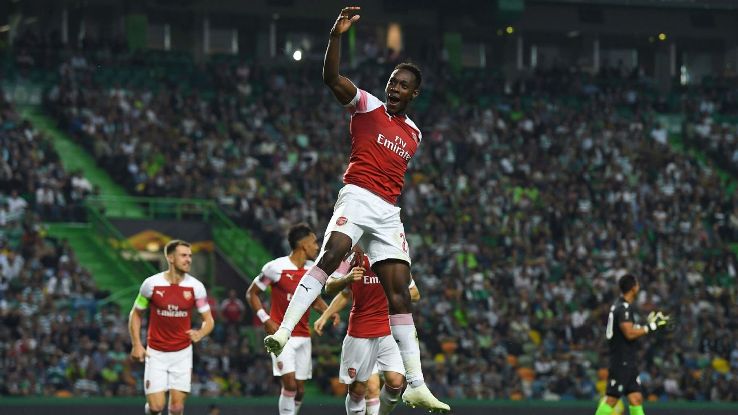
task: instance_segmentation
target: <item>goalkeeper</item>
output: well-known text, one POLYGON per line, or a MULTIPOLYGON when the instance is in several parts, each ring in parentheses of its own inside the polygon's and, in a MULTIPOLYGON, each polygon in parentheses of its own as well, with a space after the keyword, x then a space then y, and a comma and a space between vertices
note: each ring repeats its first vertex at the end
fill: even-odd
POLYGON ((606 336, 608 340, 610 357, 609 372, 606 390, 606 399, 600 402, 595 415, 611 415, 614 407, 623 395, 627 395, 630 415, 644 415, 642 404, 643 400, 639 376, 638 361, 637 339, 663 328, 668 322, 668 317, 659 312, 651 312, 645 325, 638 324, 638 317, 634 302, 641 286, 635 276, 631 274, 626 274, 619 279, 619 286, 622 294, 611 307, 606 330, 606 336))

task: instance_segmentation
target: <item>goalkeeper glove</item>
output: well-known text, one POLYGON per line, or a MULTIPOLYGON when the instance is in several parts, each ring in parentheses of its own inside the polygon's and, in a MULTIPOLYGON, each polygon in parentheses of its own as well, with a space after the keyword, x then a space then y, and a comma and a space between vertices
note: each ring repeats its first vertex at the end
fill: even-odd
POLYGON ((665 315, 660 311, 657 312, 653 311, 649 313, 647 319, 647 323, 648 323, 645 327, 647 332, 655 331, 663 326, 667 325, 670 317, 665 315))

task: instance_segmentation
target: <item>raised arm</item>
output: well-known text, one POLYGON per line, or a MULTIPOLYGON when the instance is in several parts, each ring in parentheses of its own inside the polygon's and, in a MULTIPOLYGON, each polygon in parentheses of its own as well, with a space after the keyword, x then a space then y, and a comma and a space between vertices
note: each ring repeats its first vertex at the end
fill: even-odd
POLYGON ((343 105, 349 104, 357 94, 357 87, 350 80, 339 74, 341 39, 341 35, 350 29, 352 24, 359 20, 360 16, 356 14, 360 9, 360 7, 347 7, 342 9, 331 31, 327 48, 324 60, 323 73, 323 81, 331 90, 338 101, 343 105))
POLYGON ((334 295, 341 291, 349 285, 355 282, 361 281, 366 270, 362 267, 354 267, 349 273, 344 276, 340 278, 329 278, 326 284, 325 288, 325 292, 330 295, 334 295))

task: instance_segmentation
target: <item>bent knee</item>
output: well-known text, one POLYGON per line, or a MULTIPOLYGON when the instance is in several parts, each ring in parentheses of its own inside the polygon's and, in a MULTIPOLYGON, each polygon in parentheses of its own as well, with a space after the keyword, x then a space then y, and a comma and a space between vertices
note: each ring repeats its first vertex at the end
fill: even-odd
POLYGON ((385 376, 385 384, 390 388, 396 390, 402 389, 404 385, 405 380, 404 376, 398 373, 396 373, 392 376, 385 376))

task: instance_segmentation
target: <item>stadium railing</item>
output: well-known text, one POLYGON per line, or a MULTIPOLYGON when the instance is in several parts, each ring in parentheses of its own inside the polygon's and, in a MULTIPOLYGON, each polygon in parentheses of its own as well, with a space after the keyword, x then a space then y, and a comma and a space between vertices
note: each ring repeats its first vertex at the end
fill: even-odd
MULTIPOLYGON (((90 220, 98 221, 102 231, 109 232, 111 227, 116 231, 115 227, 107 220, 110 216, 104 206, 114 205, 133 204, 140 206, 144 213, 144 219, 200 220, 211 225, 214 241, 216 245, 244 275, 250 276, 257 274, 262 264, 270 260, 271 255, 262 245, 245 230, 237 226, 221 209, 213 200, 168 198, 104 196, 87 198, 86 204, 90 213, 90 220)), ((117 210, 114 217, 124 218, 128 217, 125 210, 117 210)))

